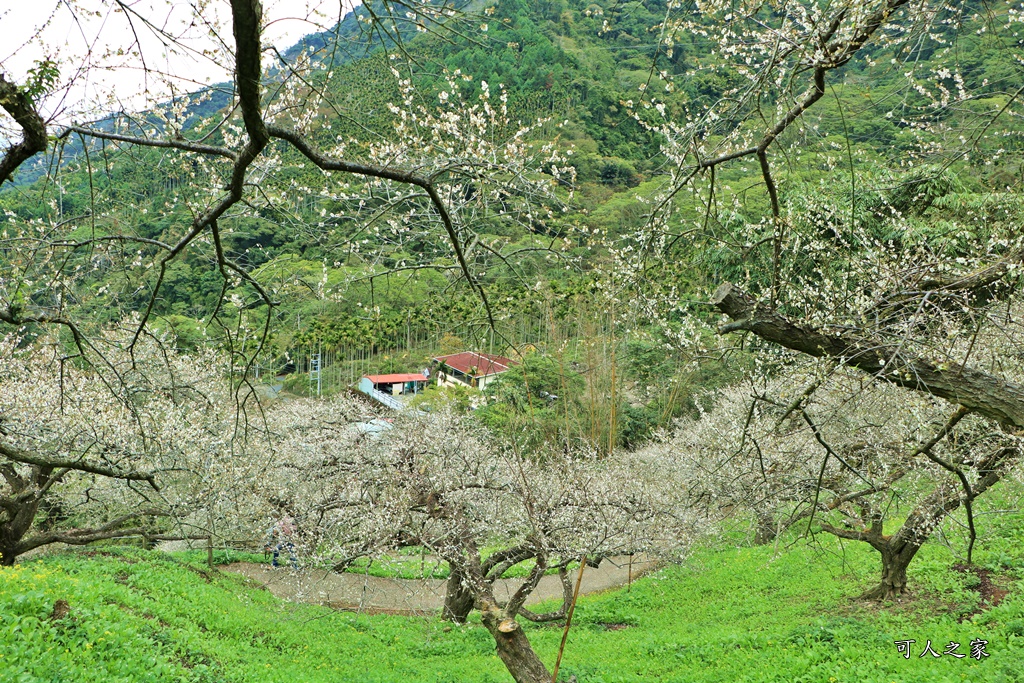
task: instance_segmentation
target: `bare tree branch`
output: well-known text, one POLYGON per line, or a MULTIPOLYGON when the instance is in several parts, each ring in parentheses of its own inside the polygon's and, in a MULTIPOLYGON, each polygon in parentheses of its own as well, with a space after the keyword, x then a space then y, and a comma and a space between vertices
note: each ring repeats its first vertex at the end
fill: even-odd
POLYGON ((48 456, 34 454, 0 443, 0 454, 12 461, 41 467, 62 468, 94 474, 127 481, 145 481, 155 490, 160 490, 152 473, 132 471, 124 471, 85 461, 84 459, 64 458, 57 456, 48 456))
POLYGON ((952 401, 1000 423, 1020 428, 1024 426, 1024 387, 972 368, 948 369, 922 358, 903 356, 899 347, 846 333, 829 334, 797 325, 781 315, 759 304, 748 295, 727 282, 716 290, 711 303, 734 321, 718 328, 720 333, 742 330, 752 332, 763 339, 814 357, 830 358, 896 385, 923 392, 952 401))

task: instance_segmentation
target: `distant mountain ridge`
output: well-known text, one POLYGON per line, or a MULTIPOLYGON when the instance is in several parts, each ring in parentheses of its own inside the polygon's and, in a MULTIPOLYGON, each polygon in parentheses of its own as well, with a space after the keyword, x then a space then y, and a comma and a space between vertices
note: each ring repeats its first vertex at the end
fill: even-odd
MULTIPOLYGON (((279 55, 287 62, 294 63, 303 52, 310 54, 314 60, 321 61, 330 58, 336 65, 340 66, 370 54, 381 46, 373 42, 359 39, 362 29, 359 17, 366 17, 366 11, 361 5, 350 11, 331 29, 305 35, 279 55), (331 49, 346 44, 349 49, 331 49)), ((59 162, 63 164, 76 160, 83 152, 81 139, 76 136, 70 136, 61 150, 54 149, 48 154, 40 155, 22 165, 9 183, 0 188, 0 192, 10 189, 8 185, 19 186, 30 185, 45 175, 51 165, 59 162)), ((203 87, 185 96, 193 98, 208 95, 207 99, 189 107, 184 129, 188 130, 199 120, 231 105, 235 86, 230 82, 222 82, 203 87)), ((125 121, 138 118, 146 124, 160 127, 161 122, 153 117, 141 117, 123 112, 116 112, 85 125, 101 131, 112 132, 118 119, 125 121)), ((281 71, 281 65, 274 65, 268 71, 269 80, 273 80, 281 71)), ((100 141, 93 141, 89 151, 100 148, 100 141)), ((135 134, 142 134, 141 124, 135 124, 135 134)), ((133 128, 129 122, 128 131, 133 128)))

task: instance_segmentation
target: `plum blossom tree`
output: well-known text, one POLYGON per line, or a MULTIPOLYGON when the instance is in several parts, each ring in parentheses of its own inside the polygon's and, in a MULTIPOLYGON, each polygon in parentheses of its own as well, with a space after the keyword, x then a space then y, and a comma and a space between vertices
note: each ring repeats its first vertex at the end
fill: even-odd
POLYGON ((847 369, 824 374, 807 363, 748 386, 730 388, 717 394, 703 415, 680 430, 670 443, 657 446, 688 460, 690 492, 707 515, 748 514, 756 521, 756 541, 765 542, 791 526, 803 532, 820 530, 842 538, 869 543, 881 555, 881 582, 864 593, 865 598, 890 598, 907 590, 907 568, 918 551, 950 512, 965 508, 968 531, 967 559, 970 563, 975 539, 974 500, 1002 479, 1019 472, 1019 437, 999 430, 963 408, 950 412, 942 403, 925 395, 915 395, 883 382, 867 380, 847 369), (898 528, 890 534, 882 533, 885 521, 903 518, 898 528))
POLYGON ((461 622, 475 608, 494 638, 498 654, 516 681, 535 683, 552 680, 550 672, 531 647, 517 620, 549 621, 564 618, 573 595, 568 564, 581 561, 597 562, 609 555, 639 553, 681 554, 701 528, 701 521, 682 506, 673 461, 629 455, 603 460, 577 453, 547 452, 527 455, 497 444, 494 438, 464 415, 444 410, 427 415, 405 414, 384 432, 365 433, 358 428, 359 409, 346 398, 323 401, 295 401, 273 408, 267 416, 281 440, 263 495, 266 500, 288 496, 288 510, 301 516, 310 553, 329 566, 403 545, 419 545, 452 568, 443 616, 461 622), (563 605, 549 614, 535 614, 523 605, 544 574, 556 570, 564 587, 563 605), (513 566, 532 563, 531 571, 507 597, 496 592, 495 581, 513 566))
MULTIPOLYGON (((111 409, 111 426, 95 440, 125 449, 92 464, 88 442, 60 445, 20 421, 8 460, 28 465, 34 448, 70 448, 68 461, 46 457, 60 466, 27 476, 11 469, 7 481, 18 501, 49 494, 86 467, 92 476, 147 484, 146 499, 174 507, 177 521, 196 533, 230 533, 232 520, 252 520, 268 510, 252 510, 254 473, 274 451, 247 378, 269 335, 275 310, 289 288, 227 242, 240 223, 272 217, 284 239, 319 244, 336 260, 325 259, 325 271, 355 263, 362 279, 425 268, 437 269, 455 286, 462 280, 477 296, 490 323, 494 315, 480 280, 482 272, 513 266, 517 250, 551 249, 551 242, 512 246, 476 235, 480 224, 543 222, 559 208, 554 188, 569 175, 555 145, 532 142, 538 122, 519 123, 509 114, 504 88, 453 71, 439 93, 423 94, 413 88, 413 64, 403 58, 403 40, 412 30, 448 35, 465 27, 451 2, 377 2, 358 10, 367 37, 377 37, 388 51, 379 79, 393 117, 384 129, 364 126, 360 136, 334 134, 323 112, 363 123, 343 93, 329 87, 337 53, 333 50, 287 60, 264 40, 268 18, 257 0, 236 0, 223 7, 204 3, 177 28, 171 5, 64 3, 54 13, 87 31, 101 19, 106 28, 83 58, 61 44, 45 45, 45 29, 26 37, 26 45, 51 55, 26 72, 0 74, 0 138, 11 143, 0 156, 0 184, 10 181, 46 152, 53 152, 34 215, 6 213, 0 236, 0 329, 23 338, 52 334, 69 348, 50 343, 51 359, 37 362, 39 388, 53 405, 62 406, 62 372, 80 372, 76 388, 111 409), (161 356, 141 349, 168 327, 158 311, 176 265, 188 259, 218 282, 202 315, 232 358, 224 375, 236 383, 234 396, 210 391, 208 406, 180 425, 188 440, 165 439, 169 450, 161 455, 149 433, 162 433, 156 421, 135 424, 138 441, 112 436, 120 420, 134 417, 132 373, 140 357, 161 356), (152 173, 129 198, 104 194, 129 157, 158 169, 159 202, 146 204, 154 194, 152 173), (177 61, 155 62, 152 49, 169 58, 189 57, 223 66, 231 83, 194 92, 197 79, 177 61), (91 191, 75 211, 68 210, 62 182, 72 171, 81 171, 91 191), (103 342, 97 320, 134 320, 135 329, 126 344, 103 342), (140 71, 146 76, 139 97, 130 98, 99 75, 140 71), (81 97, 80 85, 95 75, 100 97, 81 97), (111 35, 116 25, 130 38, 121 49, 111 35), (190 464, 164 467, 161 459, 187 456, 190 464), (159 481, 185 471, 174 487, 164 488, 159 481), (366 234, 380 249, 368 251, 366 234), (234 422, 222 411, 235 407, 234 422)), ((36 513, 27 507, 11 514, 9 561, 23 550, 36 513)), ((167 368, 151 380, 166 388, 178 386, 167 368)), ((306 17, 329 30, 340 16, 306 17)), ((322 281, 314 295, 331 297, 322 281)), ((131 495, 142 495, 139 483, 129 483, 131 495)), ((95 533, 114 533, 120 522, 95 533)))
MULTIPOLYGON (((968 28, 1018 46, 1021 14, 1015 7, 1000 16, 942 3, 910 3, 899 0, 831 3, 825 7, 796 2, 775 3, 699 2, 694 11, 673 5, 663 25, 665 50, 672 51, 681 36, 706 38, 711 53, 694 70, 696 74, 725 73, 734 79, 722 99, 690 103, 677 118, 650 88, 637 106, 639 119, 660 135, 670 167, 665 192, 649 200, 649 221, 617 250, 617 267, 652 292, 652 315, 664 320, 673 310, 692 311, 695 298, 672 276, 679 259, 701 261, 709 253, 728 255, 712 265, 712 280, 729 279, 731 286, 713 297, 713 306, 737 322, 726 331, 748 331, 798 351, 821 347, 813 356, 841 357, 843 352, 800 335, 766 335, 739 322, 752 308, 739 303, 748 292, 756 303, 816 327, 830 318, 881 343, 881 335, 902 338, 905 323, 964 305, 974 308, 994 302, 996 290, 1007 287, 1021 255, 1016 236, 1004 221, 1020 220, 1013 197, 993 195, 991 208, 984 208, 955 181, 954 164, 988 166, 1003 155, 1002 143, 1019 113, 1021 92, 962 72, 957 57, 958 40, 968 28), (908 131, 894 160, 901 171, 885 172, 854 154, 847 135, 844 163, 833 157, 835 138, 846 134, 842 103, 835 91, 856 68, 874 68, 884 59, 903 72, 891 87, 913 91, 899 106, 878 108, 878 115, 908 131), (814 181, 779 175, 772 162, 777 152, 808 161, 821 169, 814 181), (721 180, 721 172, 738 167, 759 177, 765 194, 735 191, 721 180), (951 116, 957 105, 995 91, 1007 97, 996 105, 972 109, 974 116, 951 116), (941 239, 926 227, 940 215, 950 221, 943 234, 970 233, 974 240, 941 239), (827 103, 839 112, 815 113, 827 103), (926 65, 918 58, 926 50, 930 56, 926 65), (860 316, 875 324, 869 330, 860 316)), ((699 319, 692 316, 691 338, 696 336, 699 319)))
POLYGON ((104 348, 90 360, 69 352, 65 340, 43 337, 28 342, 9 334, 0 344, 0 560, 10 566, 23 553, 53 543, 81 545, 104 539, 139 537, 154 539, 210 536, 210 520, 238 517, 240 483, 255 478, 263 463, 258 419, 244 425, 237 417, 258 409, 253 395, 230 389, 230 365, 210 351, 184 357, 165 347, 163 341, 147 337, 128 350, 136 320, 93 337, 93 343, 104 348), (244 449, 247 457, 235 457, 244 449))
MULTIPOLYGON (((937 481, 933 494, 912 511, 904 527, 890 539, 883 534, 877 508, 862 500, 861 528, 850 531, 822 527, 836 535, 870 542, 884 557, 883 585, 871 596, 882 597, 903 591, 906 564, 945 514, 964 503, 973 530, 969 503, 1002 477, 1019 461, 1019 435, 1024 395, 1014 359, 1020 349, 1019 297, 1015 275, 1019 249, 1015 240, 1000 234, 980 253, 950 257, 925 240, 912 245, 906 240, 898 250, 877 240, 872 248, 839 258, 826 268, 817 268, 817 287, 810 287, 811 277, 794 276, 805 285, 801 292, 780 291, 779 301, 757 300, 729 282, 717 289, 712 302, 732 320, 720 324, 720 332, 749 332, 760 339, 816 359, 822 374, 846 367, 862 372, 865 382, 884 382, 911 394, 892 404, 892 410, 909 412, 907 419, 921 421, 917 431, 907 425, 904 432, 911 435, 923 428, 933 433, 900 444, 890 460, 898 475, 905 467, 902 453, 928 459, 935 470, 948 476, 950 481, 937 481), (943 401, 945 417, 927 417, 911 408, 922 399, 943 401), (951 439, 960 445, 941 454, 935 448, 951 439), (954 430, 968 414, 973 417, 954 430), (846 271, 840 277, 834 267, 846 271)), ((854 406, 859 384, 852 384, 846 405, 854 406)), ((813 259, 823 264, 826 252, 815 249, 813 259)), ((795 233, 805 227, 792 219, 795 233)), ((873 494, 876 482, 863 488, 873 494)), ((845 500, 852 490, 838 495, 845 500)))

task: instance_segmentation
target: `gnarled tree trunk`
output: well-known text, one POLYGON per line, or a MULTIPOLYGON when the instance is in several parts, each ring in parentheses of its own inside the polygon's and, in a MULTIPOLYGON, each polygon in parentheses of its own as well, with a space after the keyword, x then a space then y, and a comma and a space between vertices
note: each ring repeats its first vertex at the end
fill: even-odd
POLYGON ((881 554, 882 566, 882 576, 879 585, 863 593, 861 597, 865 599, 886 599, 905 593, 907 584, 907 569, 917 552, 946 515, 960 507, 967 500, 972 500, 998 482, 1008 467, 1018 459, 1021 453, 1015 448, 1000 448, 975 464, 980 476, 970 489, 969 493, 963 492, 950 481, 942 482, 913 510, 899 530, 892 536, 883 536, 881 514, 875 514, 870 530, 862 531, 839 529, 826 524, 822 525, 823 530, 843 538, 867 542, 881 554))
POLYGON ((754 545, 764 545, 773 542, 776 538, 778 534, 778 527, 771 516, 759 512, 756 515, 756 520, 755 533, 753 541, 754 545))
POLYGON ((473 596, 466 583, 462 572, 453 567, 447 582, 444 604, 442 610, 442 618, 446 620, 461 624, 465 623, 474 604, 473 596))
POLYGON ((495 640, 497 653, 516 683, 550 683, 551 674, 532 648, 528 639, 519 624, 502 610, 494 606, 481 609, 482 621, 495 640))
POLYGON ((883 534, 883 521, 881 513, 876 511, 871 514, 871 527, 865 530, 840 529, 827 524, 821 524, 823 530, 841 538, 866 542, 881 554, 882 572, 880 583, 862 594, 860 598, 884 600, 903 594, 907 589, 907 568, 918 551, 945 515, 960 506, 959 491, 950 482, 942 482, 914 509, 897 532, 889 537, 883 534))
POLYGON ((493 593, 494 581, 502 575, 508 563, 516 563, 526 556, 517 549, 496 552, 485 562, 480 562, 478 549, 472 537, 467 534, 460 537, 466 552, 462 557, 448 558, 453 572, 449 580, 445 604, 446 616, 449 609, 453 616, 458 616, 463 609, 468 613, 464 600, 469 595, 472 607, 480 610, 482 622, 494 639, 497 653, 516 683, 548 683, 551 679, 551 674, 533 649, 527 637, 516 620, 529 594, 535 589, 547 566, 544 555, 533 552, 537 562, 529 576, 506 603, 499 605, 493 593))
POLYGON ((34 468, 32 479, 18 477, 11 468, 7 468, 6 478, 13 494, 7 497, 0 496, 0 549, 0 566, 13 566, 18 555, 25 552, 22 541, 30 529, 38 511, 41 499, 39 495, 31 495, 32 486, 38 488, 46 483, 45 477, 41 477, 41 468, 34 468), (30 495, 25 495, 27 491, 30 495))
POLYGON ((894 552, 890 549, 886 548, 880 550, 882 563, 882 577, 879 585, 863 593, 860 597, 864 599, 886 600, 901 595, 906 592, 907 580, 907 568, 921 545, 906 546, 902 552, 894 552))
POLYGON ((4 534, 2 529, 0 529, 0 566, 13 566, 17 555, 15 544, 10 541, 4 534))
POLYGON ((481 561, 481 553, 462 507, 448 504, 446 498, 435 491, 416 491, 415 501, 423 501, 432 517, 446 519, 450 525, 449 548, 457 548, 455 552, 441 556, 450 564, 451 572, 448 582, 444 616, 454 621, 460 616, 464 620, 469 611, 465 602, 467 596, 471 598, 471 606, 480 611, 482 622, 494 639, 497 653, 516 683, 549 683, 551 674, 536 653, 516 620, 528 597, 537 586, 547 567, 546 555, 529 544, 495 552, 485 561, 481 561), (493 592, 494 583, 509 567, 531 558, 536 558, 536 562, 529 575, 506 603, 500 606, 493 592))

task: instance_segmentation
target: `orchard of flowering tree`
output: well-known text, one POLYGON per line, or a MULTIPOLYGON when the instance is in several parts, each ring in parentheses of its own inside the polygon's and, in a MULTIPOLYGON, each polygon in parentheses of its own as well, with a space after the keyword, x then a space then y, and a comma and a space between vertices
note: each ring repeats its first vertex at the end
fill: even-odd
POLYGON ((199 3, 74 0, 0 9, 0 621, 0 679, 23 681, 565 681, 1022 680, 1024 537, 1024 337, 1020 267, 1024 261, 1024 5, 1018 2, 573 0, 415 1, 221 0, 199 3))

